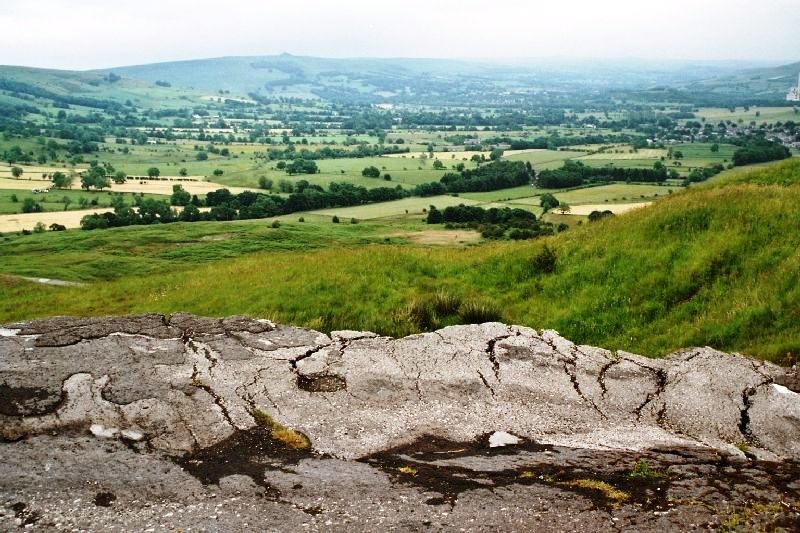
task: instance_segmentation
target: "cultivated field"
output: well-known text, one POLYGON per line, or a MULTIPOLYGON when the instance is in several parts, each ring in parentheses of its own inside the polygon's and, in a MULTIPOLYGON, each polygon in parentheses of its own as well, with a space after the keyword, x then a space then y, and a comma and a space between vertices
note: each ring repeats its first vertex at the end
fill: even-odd
POLYGON ((0 233, 20 232, 24 229, 33 230, 35 226, 38 222, 42 222, 48 229, 51 224, 60 224, 68 228, 76 228, 80 227, 80 222, 83 217, 89 214, 107 212, 111 209, 89 209, 87 210, 79 210, 33 213, 16 214, 10 215, 0 215, 0 233))
POLYGON ((639 203, 615 204, 585 204, 573 206, 567 214, 570 215, 575 215, 586 216, 595 211, 610 211, 615 214, 621 214, 646 207, 652 204, 652 202, 641 202, 639 203))

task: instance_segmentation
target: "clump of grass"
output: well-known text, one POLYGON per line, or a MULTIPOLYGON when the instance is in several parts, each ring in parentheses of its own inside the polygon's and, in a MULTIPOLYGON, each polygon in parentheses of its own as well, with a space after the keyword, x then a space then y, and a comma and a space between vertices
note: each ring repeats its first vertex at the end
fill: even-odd
POLYGON ((610 484, 601 480, 589 479, 578 479, 565 483, 569 486, 598 491, 602 493, 607 499, 617 502, 622 502, 630 499, 630 494, 617 488, 610 484))
POLYGON ((415 299, 407 306, 404 313, 408 320, 422 330, 436 329, 439 325, 439 321, 436 312, 430 302, 415 299))
POLYGON ((648 461, 645 459, 638 459, 629 473, 627 477, 634 479, 640 479, 644 480, 660 478, 666 476, 663 472, 656 470, 651 470, 648 461))
POLYGON ((737 442, 733 445, 738 449, 743 453, 746 454, 749 452, 749 445, 745 442, 737 442))
POLYGON ((275 421, 269 414, 258 409, 256 409, 251 413, 257 425, 270 429, 272 438, 281 442, 289 447, 299 450, 306 450, 310 448, 310 440, 304 435, 275 421))
POLYGON ((522 479, 534 479, 537 477, 535 473, 535 472, 527 470, 522 472, 521 472, 519 476, 522 479))
POLYGON ((459 309, 459 315, 464 323, 473 324, 477 324, 500 321, 502 317, 500 310, 492 303, 487 301, 471 300, 462 304, 459 309))
POLYGON ((445 316, 457 314, 462 304, 460 297, 454 294, 441 290, 434 295, 432 302, 432 306, 437 315, 441 316, 445 316))
POLYGON ((399 467, 397 470, 402 473, 408 475, 412 476, 416 476, 417 474, 417 469, 413 467, 409 466, 402 466, 404 467, 399 467))

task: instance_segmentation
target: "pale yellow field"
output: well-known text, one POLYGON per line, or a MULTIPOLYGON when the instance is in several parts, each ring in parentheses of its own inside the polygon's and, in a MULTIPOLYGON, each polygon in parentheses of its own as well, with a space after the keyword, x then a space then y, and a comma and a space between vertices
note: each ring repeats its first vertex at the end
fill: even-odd
MULTIPOLYGON (((226 188, 235 194, 248 190, 257 191, 257 189, 238 187, 232 187, 209 181, 177 181, 178 177, 173 177, 174 181, 160 181, 130 179, 123 184, 112 183, 109 188, 104 190, 109 191, 131 193, 140 193, 171 195, 173 185, 180 184, 188 193, 201 195, 219 189, 226 188)), ((42 179, 40 174, 36 179, 16 179, 0 177, 0 189, 23 189, 48 188, 53 184, 50 180, 42 179)), ((80 186, 78 178, 73 183, 71 190, 79 190, 80 186)))
POLYGON ((661 149, 640 149, 636 152, 630 153, 628 149, 622 149, 626 153, 613 153, 613 151, 609 151, 604 153, 598 153, 582 157, 579 159, 592 160, 624 160, 659 159, 663 156, 666 157, 668 151, 661 149))
MULTIPOLYGON (((58 171, 68 174, 73 170, 77 173, 87 170, 86 168, 77 167, 73 169, 66 169, 62 167, 36 166, 14 165, 24 170, 21 179, 25 180, 29 179, 42 179, 42 174, 51 174, 58 171)), ((0 165, 0 177, 7 178, 12 178, 11 167, 10 165, 0 165)))
POLYGON ((248 190, 257 191, 257 189, 252 189, 240 187, 232 187, 209 181, 171 181, 134 180, 130 179, 123 184, 116 184, 112 182, 110 190, 115 192, 142 193, 172 195, 172 191, 173 185, 181 185, 183 189, 192 194, 205 194, 219 189, 226 188, 235 194, 248 190))
MULTIPOLYGON (((433 152, 433 158, 438 159, 444 163, 451 161, 468 161, 475 155, 483 155, 487 159, 489 158, 490 152, 486 151, 482 152, 474 151, 451 151, 449 152, 433 152)), ((416 152, 414 153, 392 154, 384 156, 387 157, 396 158, 417 159, 422 152, 416 152)))
POLYGON ((89 214, 109 212, 111 209, 92 209, 88 210, 79 210, 22 214, 0 215, 0 233, 17 232, 24 229, 33 230, 36 223, 41 222, 49 229, 49 226, 54 223, 61 224, 68 228, 76 228, 80 227, 80 222, 83 217, 89 214))
MULTIPOLYGON (((651 202, 642 202, 638 203, 618 204, 609 204, 605 203, 601 204, 583 204, 585 205, 572 206, 569 215, 578 215, 587 216, 593 211, 610 211, 615 214, 620 214, 632 211, 633 210, 643 208, 653 203, 651 202)), ((559 213, 557 208, 554 212, 559 213)))

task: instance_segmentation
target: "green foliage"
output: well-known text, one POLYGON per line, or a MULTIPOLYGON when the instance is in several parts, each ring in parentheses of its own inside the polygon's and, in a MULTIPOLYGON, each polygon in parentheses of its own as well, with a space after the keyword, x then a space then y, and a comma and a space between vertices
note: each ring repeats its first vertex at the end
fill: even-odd
POLYGON ((531 258, 530 265, 534 272, 540 274, 551 274, 555 271, 557 260, 557 256, 553 248, 546 244, 531 258))
POLYGON ((381 173, 380 169, 374 166, 371 166, 364 168, 361 173, 363 177, 376 178, 380 177, 380 173, 381 173))
POLYGON ((638 459, 628 474, 628 478, 643 480, 648 480, 657 479, 665 476, 664 472, 650 469, 649 462, 645 459, 638 459))
POLYGON ((42 208, 40 204, 36 202, 33 198, 28 197, 24 199, 22 205, 22 213, 35 213, 42 212, 42 208))

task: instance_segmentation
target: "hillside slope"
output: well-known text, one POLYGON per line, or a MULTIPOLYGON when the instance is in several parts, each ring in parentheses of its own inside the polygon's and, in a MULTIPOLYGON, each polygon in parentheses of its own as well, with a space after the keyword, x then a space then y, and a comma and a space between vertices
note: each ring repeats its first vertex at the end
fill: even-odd
POLYGON ((672 85, 715 75, 728 75, 745 67, 744 63, 712 62, 609 60, 605 61, 573 60, 509 60, 475 61, 444 59, 384 58, 321 58, 284 54, 275 56, 227 57, 120 67, 103 70, 152 82, 163 80, 181 87, 191 87, 215 92, 221 90, 242 95, 256 93, 263 95, 307 97, 341 101, 417 103, 427 105, 444 102, 468 104, 477 102, 507 102, 509 94, 528 94, 542 89, 576 91, 585 95, 587 91, 609 89, 640 89, 656 85, 672 85), (495 99, 503 94, 506 99, 495 99))
POLYGON ((796 85, 800 71, 800 62, 770 68, 748 69, 736 74, 712 78, 689 83, 685 87, 688 91, 728 97, 749 98, 754 100, 765 99, 771 99, 782 103, 790 87, 796 85))
POLYGON ((260 253, 179 272, 162 271, 143 278, 134 275, 111 282, 91 284, 88 288, 56 288, 32 285, 9 278, 0 278, 6 296, 0 304, 0 322, 52 315, 100 315, 150 311, 169 313, 183 311, 219 316, 244 313, 324 330, 353 329, 400 335, 458 322, 501 320, 538 328, 553 328, 578 342, 656 355, 687 346, 707 345, 728 351, 740 351, 781 362, 796 360, 800 347, 800 160, 791 161, 675 194, 639 211, 579 227, 552 238, 534 242, 489 244, 461 249, 435 249, 401 245, 348 246, 314 251, 260 253), (555 271, 548 273, 545 246, 555 251, 555 271))

